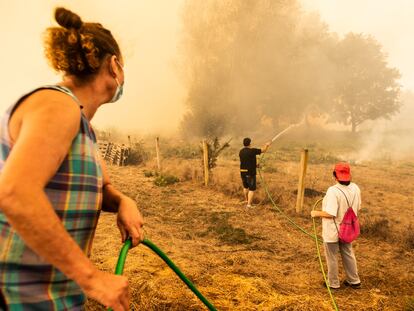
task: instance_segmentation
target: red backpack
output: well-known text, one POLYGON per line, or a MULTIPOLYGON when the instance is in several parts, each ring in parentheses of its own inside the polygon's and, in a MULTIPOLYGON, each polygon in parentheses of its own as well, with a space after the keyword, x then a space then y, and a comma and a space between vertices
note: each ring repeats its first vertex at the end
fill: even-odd
MULTIPOLYGON (((347 197, 343 191, 338 187, 337 187, 344 195, 346 199, 348 206, 347 210, 340 225, 339 230, 336 224, 335 219, 333 220, 337 229, 339 241, 345 243, 350 243, 354 241, 358 237, 360 233, 360 227, 358 219, 352 207, 352 204, 350 205, 347 197)), ((338 209, 339 212, 339 206, 338 209)))

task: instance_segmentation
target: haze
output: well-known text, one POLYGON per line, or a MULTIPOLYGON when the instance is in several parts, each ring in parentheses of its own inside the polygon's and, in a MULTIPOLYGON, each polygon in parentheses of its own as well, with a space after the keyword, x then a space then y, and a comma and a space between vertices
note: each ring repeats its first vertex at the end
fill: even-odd
MULTIPOLYGON (((180 77, 179 45, 181 38, 183 0, 123 1, 53 1, 49 0, 35 1, 12 1, 0 0, 0 30, 2 41, 2 50, 0 64, 3 73, 0 78, 2 98, 0 105, 0 112, 4 110, 26 92, 37 86, 59 82, 59 77, 49 68, 43 55, 42 38, 43 31, 49 26, 54 25, 53 10, 56 6, 63 6, 77 13, 86 21, 98 21, 111 30, 120 43, 125 59, 126 80, 124 96, 119 102, 105 106, 98 112, 93 122, 96 127, 103 128, 114 127, 144 133, 154 132, 161 133, 171 133, 176 131, 185 111, 185 101, 186 93, 180 77)), ((411 31, 414 27, 414 2, 407 0, 385 1, 364 0, 364 1, 301 0, 304 9, 317 12, 328 25, 331 30, 341 35, 351 31, 371 34, 383 45, 384 49, 389 55, 389 63, 400 70, 402 74, 401 84, 405 90, 414 88, 414 62, 412 57, 414 48, 411 31)))

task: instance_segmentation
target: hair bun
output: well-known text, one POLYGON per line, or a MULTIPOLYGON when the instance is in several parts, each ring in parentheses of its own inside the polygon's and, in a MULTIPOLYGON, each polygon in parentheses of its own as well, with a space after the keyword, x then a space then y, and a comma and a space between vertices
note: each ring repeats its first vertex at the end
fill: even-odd
POLYGON ((62 7, 60 7, 55 9, 55 18, 58 24, 63 27, 67 29, 71 29, 72 28, 76 29, 80 29, 83 23, 80 17, 76 14, 71 11, 66 9, 62 7))

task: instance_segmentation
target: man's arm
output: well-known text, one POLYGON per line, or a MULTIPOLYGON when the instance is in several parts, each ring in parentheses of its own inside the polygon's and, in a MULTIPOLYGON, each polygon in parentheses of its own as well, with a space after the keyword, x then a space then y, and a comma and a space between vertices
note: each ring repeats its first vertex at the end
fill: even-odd
POLYGON ((116 278, 97 269, 87 257, 65 229, 53 208, 44 190, 46 185, 56 172, 67 154, 73 140, 79 129, 80 119, 80 110, 76 103, 67 95, 53 91, 41 91, 32 95, 19 107, 21 117, 18 134, 15 138, 15 143, 0 175, 0 208, 13 228, 31 249, 80 285, 87 295, 117 310, 126 310, 128 306, 127 289, 127 282, 125 278, 116 278))

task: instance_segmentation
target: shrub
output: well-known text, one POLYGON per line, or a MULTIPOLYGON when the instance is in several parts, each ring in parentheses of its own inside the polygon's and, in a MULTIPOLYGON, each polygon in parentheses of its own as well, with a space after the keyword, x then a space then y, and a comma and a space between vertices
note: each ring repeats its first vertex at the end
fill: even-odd
POLYGON ((137 143, 139 142, 132 144, 129 155, 128 160, 128 164, 131 165, 138 165, 143 163, 148 160, 149 156, 147 152, 146 152, 144 148, 143 143, 137 143))
POLYGON ((144 170, 143 173, 144 171, 144 176, 150 178, 148 177, 152 177, 156 174, 152 171, 144 170))
POLYGON ((213 138, 215 139, 210 139, 206 140, 207 144, 208 152, 208 169, 211 170, 217 166, 217 161, 218 157, 225 149, 230 147, 230 143, 231 139, 225 143, 221 144, 218 137, 213 138))
POLYGON ((157 176, 154 181, 154 184, 161 187, 173 184, 179 182, 179 180, 176 176, 167 174, 161 174, 157 176))

